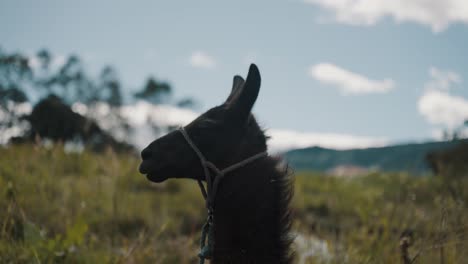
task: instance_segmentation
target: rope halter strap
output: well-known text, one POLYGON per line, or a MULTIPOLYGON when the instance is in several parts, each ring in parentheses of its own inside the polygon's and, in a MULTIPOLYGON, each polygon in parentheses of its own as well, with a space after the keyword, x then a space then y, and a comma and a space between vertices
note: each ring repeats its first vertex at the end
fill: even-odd
POLYGON ((250 163, 268 155, 266 151, 259 153, 239 162, 232 165, 221 170, 216 167, 212 162, 208 161, 191 139, 186 131, 182 126, 179 130, 187 142, 199 158, 201 165, 202 165, 207 187, 206 190, 201 179, 197 180, 203 196, 205 200, 208 213, 208 217, 206 222, 203 227, 201 242, 201 249, 199 254, 200 260, 200 264, 204 264, 204 259, 209 259, 212 257, 213 243, 214 245, 213 236, 213 222, 214 200, 220 183, 225 175, 250 163), (205 241, 208 236, 208 245, 205 247, 205 241), (211 178, 210 172, 214 173, 214 179, 211 178))

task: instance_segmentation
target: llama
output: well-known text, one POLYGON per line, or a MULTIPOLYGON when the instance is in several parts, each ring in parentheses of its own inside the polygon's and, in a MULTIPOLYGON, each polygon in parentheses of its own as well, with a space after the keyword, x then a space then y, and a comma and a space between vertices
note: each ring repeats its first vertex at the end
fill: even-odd
POLYGON ((202 234, 202 246, 207 235, 208 242, 199 254, 202 264, 205 258, 210 259, 212 264, 223 263, 291 263, 292 255, 290 248, 292 241, 290 234, 291 220, 289 206, 292 195, 292 177, 280 159, 271 157, 266 154, 267 148, 266 142, 267 138, 251 113, 252 108, 258 96, 261 81, 258 69, 253 63, 249 69, 247 80, 235 75, 231 92, 224 103, 207 111, 185 127, 170 133, 154 141, 142 151, 142 162, 139 169, 150 181, 161 182, 171 178, 189 178, 197 180, 207 201, 208 219, 202 234), (208 194, 200 181, 207 181, 208 194))

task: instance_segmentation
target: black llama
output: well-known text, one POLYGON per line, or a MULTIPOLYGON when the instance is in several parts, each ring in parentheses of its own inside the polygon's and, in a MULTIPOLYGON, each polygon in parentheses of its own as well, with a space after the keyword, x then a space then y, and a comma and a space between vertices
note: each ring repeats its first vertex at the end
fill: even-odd
POLYGON ((258 96, 261 81, 258 69, 253 63, 250 67, 246 82, 239 76, 235 76, 231 93, 224 103, 207 111, 185 127, 157 139, 141 152, 143 160, 139 169, 150 181, 161 182, 169 178, 189 178, 198 180, 207 201, 208 219, 204 227, 202 237, 207 236, 208 243, 199 255, 203 264, 204 258, 211 259, 211 263, 291 263, 292 259, 290 248, 292 241, 289 231, 291 224, 289 206, 292 195, 292 177, 287 168, 279 159, 271 157, 266 154, 267 147, 266 142, 267 138, 250 112, 258 96), (208 196, 204 189, 201 180, 207 181, 208 196))

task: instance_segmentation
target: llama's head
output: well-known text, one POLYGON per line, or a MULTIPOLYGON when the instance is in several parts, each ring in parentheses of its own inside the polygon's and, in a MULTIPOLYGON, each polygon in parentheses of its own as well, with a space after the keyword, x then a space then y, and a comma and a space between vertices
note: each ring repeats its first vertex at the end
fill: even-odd
MULTIPOLYGON (((197 118, 185 127, 187 133, 206 158, 221 169, 235 163, 252 155, 266 150, 266 139, 251 113, 252 108, 258 96, 261 79, 258 69, 253 63, 249 69, 248 75, 245 81, 239 76, 234 77, 231 93, 223 104, 212 108, 197 118)), ((141 155, 143 160, 139 169, 142 174, 146 174, 148 179, 155 182, 161 182, 169 178, 185 178, 204 179, 202 166, 194 150, 190 147, 180 131, 174 131, 154 141, 142 151, 141 155)))

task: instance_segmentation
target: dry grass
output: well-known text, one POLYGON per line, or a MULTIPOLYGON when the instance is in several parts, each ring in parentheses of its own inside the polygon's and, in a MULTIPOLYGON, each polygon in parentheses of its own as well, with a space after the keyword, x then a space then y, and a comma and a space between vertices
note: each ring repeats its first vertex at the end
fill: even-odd
MULTIPOLYGON (((29 146, 17 146, 8 148, 0 148, 0 242, 0 263, 195 263, 200 228, 205 215, 202 198, 196 184, 191 181, 170 181, 160 185, 153 185, 137 172, 138 158, 133 156, 108 152, 100 155, 85 151, 81 154, 64 153, 61 146, 48 149, 29 146)), ((295 220, 294 231, 299 234, 297 242, 297 259, 307 263, 401 263, 400 236, 403 231, 412 231, 411 242, 408 253, 415 263, 466 263, 468 258, 467 223, 468 184, 466 179, 447 182, 440 177, 414 177, 404 174, 375 174, 351 179, 333 178, 311 173, 298 173, 296 181, 295 197, 293 203, 295 220)))

